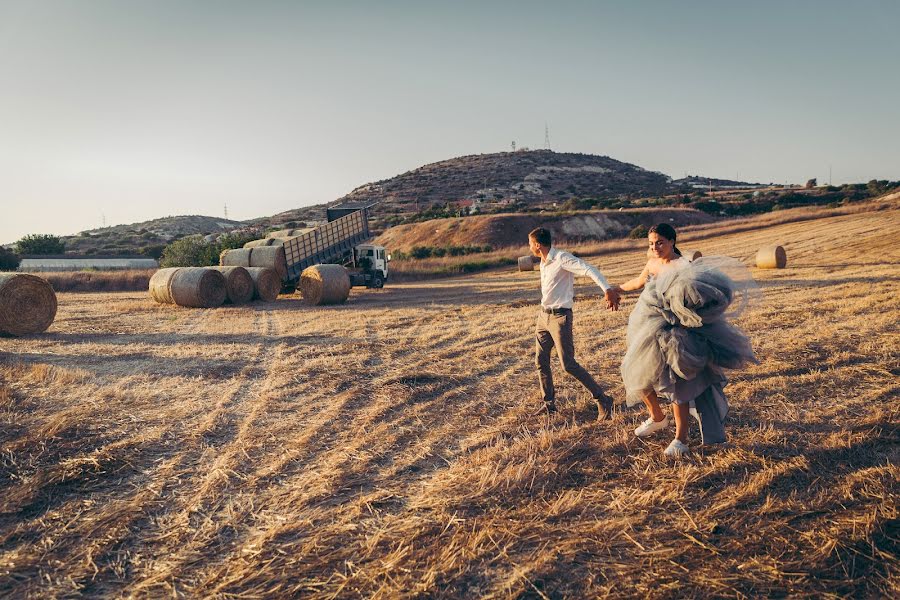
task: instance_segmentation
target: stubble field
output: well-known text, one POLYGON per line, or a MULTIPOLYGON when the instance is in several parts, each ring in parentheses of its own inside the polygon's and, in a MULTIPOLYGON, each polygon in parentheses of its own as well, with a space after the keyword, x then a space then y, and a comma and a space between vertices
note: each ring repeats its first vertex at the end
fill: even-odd
MULTIPOLYGON (((0 597, 380 597, 757 597, 761 596, 884 597, 898 595, 898 428, 900 213, 895 208, 786 223, 693 229, 678 246, 750 260, 760 246, 780 242, 788 252, 788 269, 755 272, 766 300, 738 322, 751 337, 761 364, 732 375, 728 445, 703 449, 694 428, 692 457, 675 464, 661 456, 674 431, 641 441, 631 434, 644 412, 620 407, 612 421, 600 423, 586 393, 554 363, 561 414, 549 423, 530 414, 537 405, 532 333, 539 296, 537 274, 508 271, 354 291, 346 306, 313 308, 292 297, 244 307, 197 311, 153 304, 144 293, 60 294, 60 314, 48 333, 25 339, 0 339, 0 597)), ((632 295, 617 314, 605 310, 597 288, 580 281, 575 313, 576 354, 620 402, 623 394, 618 372, 632 295)), ((643 267, 644 247, 638 243, 591 260, 615 283, 634 276, 643 267)))

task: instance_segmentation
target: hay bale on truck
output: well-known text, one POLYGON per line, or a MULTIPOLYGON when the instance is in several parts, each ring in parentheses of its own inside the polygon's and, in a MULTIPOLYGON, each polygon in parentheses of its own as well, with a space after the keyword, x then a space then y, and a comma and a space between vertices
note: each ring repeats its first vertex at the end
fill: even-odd
POLYGON ((305 228, 296 228, 279 230, 271 232, 266 235, 266 238, 277 238, 281 239, 285 238, 296 237, 314 230, 316 228, 310 227, 305 228))
POLYGON ((298 287, 305 303, 313 305, 338 304, 347 300, 351 286, 350 278, 345 268, 341 265, 321 264, 308 267, 302 272, 298 287))
POLYGON ((57 297, 50 283, 41 277, 25 273, 0 273, 0 335, 20 336, 44 332, 54 321, 57 310, 57 297))
POLYGON ((285 279, 287 274, 287 265, 285 259, 285 249, 281 246, 265 246, 228 250, 224 250, 220 256, 220 266, 264 267, 273 268, 281 279, 285 279))
POLYGON ((283 284, 274 269, 263 267, 247 267, 245 269, 251 277, 254 285, 254 290, 253 299, 268 302, 276 300, 283 284))
POLYGON ((210 267, 210 268, 218 271, 225 277, 226 285, 226 302, 233 304, 242 304, 252 300, 255 292, 255 286, 252 278, 246 268, 238 266, 210 267))
POLYGON ((151 298, 160 303, 196 308, 210 308, 219 306, 223 304, 227 296, 225 275, 213 269, 202 267, 172 267, 158 270, 151 278, 149 286, 149 291, 151 298))
POLYGON ((262 239, 254 240, 244 243, 243 248, 267 247, 275 245, 283 245, 283 241, 275 238, 266 238, 262 239))

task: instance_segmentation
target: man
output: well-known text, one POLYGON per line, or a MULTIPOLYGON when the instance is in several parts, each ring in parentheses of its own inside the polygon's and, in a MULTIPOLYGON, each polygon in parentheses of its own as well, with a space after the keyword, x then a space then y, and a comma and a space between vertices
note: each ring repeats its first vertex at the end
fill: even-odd
POLYGON ((552 238, 549 229, 537 228, 529 233, 529 249, 535 257, 540 257, 541 289, 541 307, 536 326, 536 344, 535 359, 538 370, 543 404, 537 412, 549 415, 556 412, 555 394, 550 363, 551 350, 555 347, 564 370, 578 380, 592 395, 597 405, 599 420, 611 419, 613 402, 594 379, 576 360, 574 355, 573 326, 574 280, 576 275, 589 277, 604 291, 608 309, 618 310, 620 296, 597 268, 567 252, 552 247, 552 238))

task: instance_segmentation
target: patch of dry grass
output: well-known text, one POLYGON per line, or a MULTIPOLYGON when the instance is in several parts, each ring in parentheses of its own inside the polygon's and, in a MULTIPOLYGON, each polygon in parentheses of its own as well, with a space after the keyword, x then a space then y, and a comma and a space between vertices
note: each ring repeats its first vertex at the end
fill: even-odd
POLYGON ((48 280, 57 292, 104 292, 127 291, 147 291, 150 278, 155 270, 140 270, 84 271, 72 271, 42 272, 37 274, 48 280))
MULTIPOLYGON (((892 597, 899 593, 897 533, 900 342, 897 328, 900 255, 888 236, 900 223, 896 209, 781 223, 706 236, 697 249, 750 259, 761 244, 782 243, 788 251, 788 269, 757 272, 766 303, 741 319, 762 362, 732 378, 728 445, 697 449, 691 458, 674 465, 661 457, 669 436, 638 440, 631 434, 641 411, 620 411, 612 422, 597 424, 587 395, 570 379, 557 375, 561 415, 549 424, 530 416, 537 387, 532 358, 532 331, 538 294, 537 273, 491 272, 469 277, 397 284, 382 290, 354 290, 346 306, 308 307, 294 297, 273 303, 202 311, 160 306, 139 293, 61 294, 58 319, 47 334, 0 342, 0 594, 13 597, 592 597, 892 597)), ((577 285, 576 353, 618 398, 623 394, 618 372, 631 297, 619 313, 606 312, 594 286, 577 285)), ((616 283, 636 274, 645 261, 641 246, 606 253, 594 260, 616 283)))

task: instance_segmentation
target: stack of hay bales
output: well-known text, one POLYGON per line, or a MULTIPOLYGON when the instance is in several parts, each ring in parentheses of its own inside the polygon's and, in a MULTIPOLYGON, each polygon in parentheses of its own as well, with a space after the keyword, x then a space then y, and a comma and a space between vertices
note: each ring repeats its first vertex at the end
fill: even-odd
POLYGON ((526 256, 522 256, 518 258, 517 263, 519 271, 534 271, 534 266, 540 262, 539 258, 532 255, 528 255, 526 256))
POLYGON ((296 237, 312 231, 315 228, 296 228, 292 229, 287 229, 271 232, 266 235, 266 238, 277 238, 282 239, 296 237))
POLYGON ((761 248, 756 255, 756 264, 758 268, 765 269, 775 268, 780 269, 785 268, 786 264, 786 253, 783 246, 773 245, 761 248))
POLYGON ((220 266, 264 267, 273 268, 282 280, 287 276, 287 269, 284 248, 280 245, 248 247, 223 251, 220 256, 220 266))
POLYGON ((282 286, 281 280, 274 269, 262 267, 249 267, 245 269, 251 277, 253 282, 253 299, 268 302, 276 300, 282 286))
POLYGON ((260 247, 279 246, 283 246, 285 240, 278 238, 262 238, 264 239, 255 240, 248 242, 244 244, 243 248, 253 248, 260 247))
POLYGON ((204 308, 210 308, 222 305, 227 297, 227 288, 226 279, 223 273, 211 268, 197 267, 173 267, 158 270, 151 278, 149 285, 150 296, 159 303, 172 304, 185 307, 204 308))
POLYGON ((0 335, 19 336, 43 332, 51 325, 55 318, 57 310, 57 298, 52 286, 44 278, 24 273, 2 273, 0 277, 0 335))
POLYGON ((244 267, 236 266, 209 267, 218 271, 225 277, 226 285, 226 302, 233 304, 242 304, 252 300, 255 292, 254 280, 244 267))
POLYGON ((312 305, 339 304, 347 300, 351 286, 349 275, 343 265, 321 264, 309 267, 301 273, 299 288, 302 297, 305 303, 312 305))

